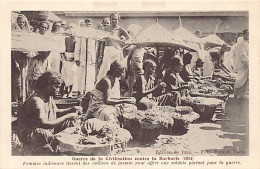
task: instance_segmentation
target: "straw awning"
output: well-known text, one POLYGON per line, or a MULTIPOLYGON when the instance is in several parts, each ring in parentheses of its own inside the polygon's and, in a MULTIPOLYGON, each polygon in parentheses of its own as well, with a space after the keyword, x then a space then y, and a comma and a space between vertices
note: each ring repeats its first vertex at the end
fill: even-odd
POLYGON ((201 50, 201 46, 200 45, 204 42, 200 39, 202 38, 199 38, 192 33, 181 26, 181 27, 173 31, 171 31, 172 37, 173 39, 185 42, 186 44, 187 45, 192 48, 196 50, 196 51, 201 50))
POLYGON ((95 29, 91 27, 86 27, 88 28, 80 28, 76 31, 74 36, 76 37, 80 37, 88 39, 101 40, 107 38, 111 39, 112 40, 117 41, 119 43, 123 43, 123 42, 119 37, 115 35, 110 32, 108 32, 101 30, 95 29))
POLYGON ((143 29, 143 27, 137 24, 132 24, 127 27, 127 31, 131 32, 133 35, 134 36, 138 35, 143 29))
POLYGON ((146 46, 154 47, 163 46, 169 46, 186 49, 186 50, 195 51, 195 49, 193 49, 182 41, 179 41, 172 39, 172 35, 162 26, 157 22, 146 28, 141 32, 133 39, 130 40, 125 43, 128 44, 132 44, 146 46))
POLYGON ((42 35, 35 33, 31 32, 17 31, 12 31, 11 42, 11 50, 16 51, 56 51, 59 45, 59 41, 53 39, 51 35, 42 35))
POLYGON ((224 41, 219 38, 216 34, 212 34, 212 35, 207 36, 203 38, 202 39, 203 42, 205 46, 205 48, 209 47, 213 47, 222 46, 224 44, 226 44, 224 41))
POLYGON ((171 31, 172 35, 174 39, 182 40, 186 42, 198 43, 202 43, 202 40, 189 31, 182 27, 179 28, 173 31, 171 31))

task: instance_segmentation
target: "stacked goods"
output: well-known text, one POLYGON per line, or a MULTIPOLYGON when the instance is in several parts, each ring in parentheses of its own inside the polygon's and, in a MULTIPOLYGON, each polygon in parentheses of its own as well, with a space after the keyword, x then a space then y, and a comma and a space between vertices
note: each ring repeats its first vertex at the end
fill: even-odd
POLYGON ((149 109, 144 111, 140 110, 132 111, 134 112, 124 113, 123 115, 125 119, 133 120, 138 121, 141 123, 147 123, 151 124, 151 126, 160 124, 160 126, 165 126, 172 125, 174 122, 169 113, 165 111, 166 110, 161 108, 163 107, 159 107, 160 106, 156 107, 152 108, 154 109, 149 109))
POLYGON ((138 110, 130 113, 127 113, 123 114, 124 118, 124 127, 130 131, 135 139, 139 136, 144 135, 148 132, 153 133, 157 132, 158 136, 160 133, 160 129, 163 129, 167 131, 172 131, 184 128, 186 129, 187 128, 189 123, 199 118, 198 114, 194 112, 192 108, 188 106, 180 106, 175 108, 170 106, 157 106, 153 108, 145 111, 138 110), (147 132, 142 132, 145 131, 147 132))
POLYGON ((174 121, 179 120, 181 120, 185 122, 186 124, 194 121, 199 118, 199 114, 197 114, 197 113, 193 111, 192 107, 188 106, 179 106, 175 108, 175 112, 173 112, 171 113, 173 118, 174 118, 174 121))
POLYGON ((221 79, 224 81, 235 82, 236 78, 234 76, 228 75, 220 75, 221 79))
POLYGON ((199 119, 202 120, 210 120, 213 116, 216 110, 217 106, 222 105, 223 105, 224 102, 222 100, 213 98, 196 97, 192 97, 188 98, 189 97, 182 99, 182 105, 185 106, 191 106, 195 112, 199 113, 200 117, 199 119))
POLYGON ((223 84, 220 86, 220 90, 221 89, 229 93, 229 94, 233 93, 233 87, 231 85, 227 84, 223 84))
POLYGON ((215 87, 199 86, 199 89, 196 90, 192 90, 190 93, 191 96, 194 97, 198 97, 215 98, 220 99, 224 101, 226 101, 226 98, 227 100, 229 94, 226 91, 220 90, 219 89, 215 87))
POLYGON ((97 136, 98 138, 102 138, 103 144, 106 143, 110 143, 111 141, 117 143, 126 142, 133 138, 132 137, 130 133, 126 130, 122 128, 121 128, 117 125, 105 125, 99 132, 97 136))
POLYGON ((68 128, 61 132, 57 134, 57 139, 59 140, 61 152, 71 152, 83 154, 88 155, 110 155, 112 150, 115 148, 121 148, 124 150, 128 141, 132 138, 131 134, 126 130, 119 127, 118 125, 96 119, 89 119, 81 125, 77 125, 73 127, 68 128))
POLYGON ((158 137, 161 132, 161 130, 169 125, 172 126, 174 122, 174 121, 170 114, 162 111, 160 111, 158 107, 155 107, 155 108, 144 111, 140 110, 132 111, 134 112, 125 113, 123 114, 124 122, 124 128, 125 128, 130 131, 132 135, 134 140, 151 141, 158 137))
POLYGON ((101 144, 125 142, 126 142, 133 138, 132 137, 130 133, 126 130, 119 127, 119 125, 105 121, 102 121, 98 119, 94 118, 93 119, 89 119, 82 124, 81 130, 84 134, 88 136, 93 135, 97 135, 95 136, 99 139, 99 143, 101 144))
POLYGON ((234 85, 236 78, 234 76, 228 75, 221 75, 217 77, 216 76, 217 84, 216 82, 217 86, 218 87, 219 87, 224 84, 226 85, 230 85, 230 86, 234 87, 234 85))
POLYGON ((174 124, 172 126, 168 126, 168 128, 165 128, 164 131, 166 133, 177 134, 181 134, 186 133, 186 132, 188 129, 188 124, 198 119, 199 118, 199 114, 195 113, 192 108, 193 107, 187 106, 179 106, 175 108, 173 107, 167 106, 163 106, 158 109, 163 110, 164 113, 169 113, 173 119, 174 120, 174 124))

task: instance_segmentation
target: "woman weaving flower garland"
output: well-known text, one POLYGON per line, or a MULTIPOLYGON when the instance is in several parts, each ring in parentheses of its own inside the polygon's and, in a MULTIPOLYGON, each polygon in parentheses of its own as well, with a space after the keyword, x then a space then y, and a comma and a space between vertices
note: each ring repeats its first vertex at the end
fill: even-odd
POLYGON ((135 97, 137 101, 137 105, 138 109, 145 110, 157 105, 164 106, 177 106, 176 99, 177 101, 177 95, 175 94, 170 93, 166 94, 163 93, 163 88, 167 86, 166 85, 163 81, 158 85, 155 86, 155 77, 154 79, 153 75, 155 72, 156 68, 156 64, 153 60, 149 59, 148 59, 144 61, 144 66, 143 64, 144 70, 144 74, 139 76, 136 81, 136 82, 133 87, 134 93, 133 91, 133 96, 135 97))
MULTIPOLYGON (((119 107, 122 103, 135 104, 135 99, 130 97, 124 98, 120 98, 120 92, 119 79, 122 75, 124 70, 122 66, 118 61, 115 61, 111 64, 110 69, 107 73, 107 75, 98 82, 92 92, 92 99, 91 99, 89 104, 89 108, 87 112, 87 118, 89 118, 94 117, 104 121, 118 122, 117 116, 118 117, 120 116, 122 112, 120 108, 122 108, 123 107, 119 107)), ((131 104, 130 109, 135 107, 136 106, 132 105, 131 104)))
POLYGON ((180 97, 183 96, 187 95, 187 89, 189 89, 189 85, 186 85, 182 78, 180 77, 179 72, 181 71, 182 65, 180 59, 176 57, 173 57, 170 61, 166 70, 165 75, 163 79, 163 81, 166 85, 166 92, 175 93, 173 94, 177 95, 177 101, 176 99, 177 105, 180 105, 181 103, 180 97))
POLYGON ((54 135, 55 134, 73 125, 72 120, 78 117, 79 110, 81 112, 82 108, 78 106, 66 109, 59 109, 57 108, 53 99, 61 83, 61 79, 59 75, 55 72, 45 72, 40 76, 36 82, 35 89, 35 93, 28 98, 23 104, 20 109, 18 115, 18 135, 19 139, 25 146, 32 147, 30 153, 36 153, 37 156, 40 153, 50 153, 55 151, 57 147, 55 143, 57 141, 54 135))

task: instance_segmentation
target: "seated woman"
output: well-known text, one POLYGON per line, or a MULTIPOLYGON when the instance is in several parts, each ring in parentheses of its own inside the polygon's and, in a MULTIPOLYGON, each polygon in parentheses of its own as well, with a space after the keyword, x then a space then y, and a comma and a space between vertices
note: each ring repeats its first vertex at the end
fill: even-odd
POLYGON ((44 153, 50 153, 55 151, 56 146, 55 142, 56 141, 54 134, 59 132, 63 130, 72 125, 72 120, 78 117, 77 111, 81 111, 81 107, 77 106, 71 108, 65 109, 58 109, 55 104, 53 97, 59 88, 61 82, 61 78, 57 73, 51 72, 46 72, 42 75, 41 75, 37 81, 35 93, 26 100, 21 107, 18 114, 18 134, 19 140, 25 145, 32 146, 30 153, 37 155, 44 153))
POLYGON ((137 100, 137 104, 136 104, 138 109, 145 110, 157 105, 164 106, 176 106, 176 96, 171 94, 172 93, 164 94, 163 89, 167 85, 163 82, 162 81, 159 85, 155 85, 155 79, 153 76, 155 72, 156 68, 156 64, 153 60, 149 59, 148 59, 144 61, 144 67, 143 65, 144 73, 145 74, 138 76, 138 77, 134 85, 133 90, 134 90, 133 95, 136 99, 137 100))
POLYGON ((202 75, 202 69, 204 62, 199 58, 198 58, 194 67, 192 68, 193 76, 200 78, 202 75))
POLYGON ((190 53, 186 53, 185 55, 184 53, 183 60, 183 65, 184 63, 182 70, 180 71, 180 75, 182 79, 186 82, 190 81, 190 80, 193 76, 193 75, 190 65, 192 59, 192 55, 190 53))
POLYGON ((166 92, 174 93, 179 96, 178 97, 177 103, 178 102, 177 106, 178 105, 181 103, 180 97, 180 93, 183 97, 186 93, 185 90, 189 89, 189 85, 185 84, 185 83, 181 77, 180 78, 179 72, 181 71, 182 65, 180 59, 176 57, 173 57, 170 61, 170 63, 166 69, 165 76, 164 75, 163 81, 166 85, 166 92))
POLYGON ((117 116, 118 117, 120 116, 122 112, 121 112, 119 107, 121 103, 135 104, 135 99, 133 98, 128 97, 120 98, 120 94, 119 79, 122 75, 124 71, 124 69, 121 64, 117 61, 115 61, 111 64, 110 69, 107 73, 107 75, 98 82, 92 92, 92 97, 90 101, 89 106, 87 113, 87 118, 95 117, 101 120, 106 121, 118 122, 117 116))

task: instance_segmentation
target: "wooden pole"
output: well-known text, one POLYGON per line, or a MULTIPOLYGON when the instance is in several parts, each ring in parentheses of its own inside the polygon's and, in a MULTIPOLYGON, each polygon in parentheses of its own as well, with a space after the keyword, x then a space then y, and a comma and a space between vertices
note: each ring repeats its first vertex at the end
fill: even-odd
MULTIPOLYGON (((160 66, 157 70, 157 76, 156 81, 159 82, 159 79, 161 74, 161 70, 160 66)), ((156 55, 158 62, 159 63, 159 47, 157 43, 156 48, 156 55)), ((161 64, 159 64, 159 65, 160 65, 161 64)))
POLYGON ((180 15, 179 17, 179 21, 180 27, 182 27, 182 23, 180 15))
POLYGON ((27 70, 28 66, 29 58, 26 57, 26 66, 21 69, 21 77, 20 75, 21 79, 21 90, 20 88, 21 92, 20 92, 21 94, 21 98, 23 103, 26 99, 26 85, 27 87, 26 82, 27 70))

